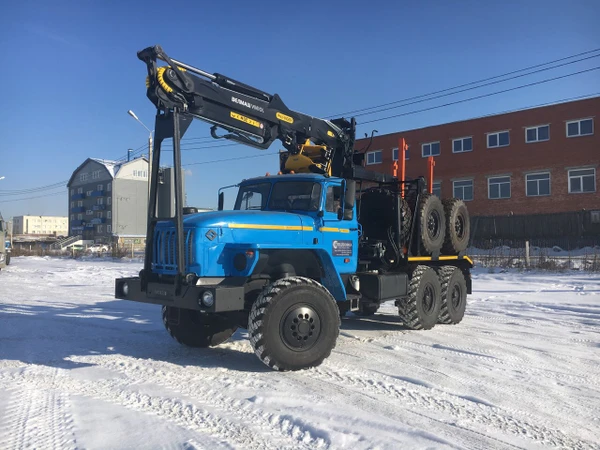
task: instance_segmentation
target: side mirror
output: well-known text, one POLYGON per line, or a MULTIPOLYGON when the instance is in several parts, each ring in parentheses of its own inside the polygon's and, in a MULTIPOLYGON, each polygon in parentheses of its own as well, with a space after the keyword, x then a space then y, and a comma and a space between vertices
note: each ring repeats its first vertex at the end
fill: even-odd
POLYGON ((220 192, 218 198, 218 210, 221 211, 223 210, 224 206, 224 192, 220 192))
POLYGON ((346 180, 346 188, 344 202, 344 207, 343 220, 353 220, 353 209, 355 204, 356 194, 356 182, 353 180, 346 180))

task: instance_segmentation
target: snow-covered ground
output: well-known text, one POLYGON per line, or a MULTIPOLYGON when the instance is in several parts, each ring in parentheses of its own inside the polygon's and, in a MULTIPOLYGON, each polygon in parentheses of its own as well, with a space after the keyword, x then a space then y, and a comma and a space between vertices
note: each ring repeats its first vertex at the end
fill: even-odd
POLYGON ((214 349, 190 349, 178 345, 162 327, 159 307, 113 299, 114 278, 138 273, 140 262, 85 261, 21 256, 0 273, 0 449, 77 448, 93 449, 146 448, 221 449, 312 448, 381 449, 418 448, 565 448, 574 449, 599 448, 600 420, 600 276, 580 273, 494 274, 476 270, 465 321, 455 326, 436 326, 433 330, 419 332, 403 329, 391 304, 386 304, 374 320, 359 319, 349 314, 343 321, 337 348, 320 368, 284 374, 271 371, 254 356, 244 330, 236 333, 230 342, 214 349))

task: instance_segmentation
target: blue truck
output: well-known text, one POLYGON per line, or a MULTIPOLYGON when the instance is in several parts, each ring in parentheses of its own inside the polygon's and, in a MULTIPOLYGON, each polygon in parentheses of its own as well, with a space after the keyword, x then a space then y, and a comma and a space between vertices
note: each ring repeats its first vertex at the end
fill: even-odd
POLYGON ((423 177, 401 180, 391 175, 368 171, 361 162, 365 153, 354 149, 356 125, 355 119, 322 120, 288 109, 277 94, 272 95, 219 74, 212 74, 168 57, 158 45, 138 52, 138 57, 148 66, 147 95, 157 108, 146 247, 144 265, 138 276, 115 279, 115 298, 161 305, 164 328, 180 343, 194 347, 212 347, 226 342, 238 328, 246 329, 254 351, 261 361, 274 370, 297 370, 320 365, 335 347, 343 317, 349 312, 362 316, 374 315, 383 302, 394 301, 404 325, 411 330, 431 329, 437 324, 457 324, 462 320, 471 286, 472 261, 465 253, 469 239, 469 218, 466 206, 460 199, 441 199, 431 193, 431 185, 423 177), (191 213, 182 207, 180 140, 194 118, 212 123, 211 135, 265 150, 278 138, 286 149, 280 153, 280 172, 240 181, 232 210, 224 210, 224 191, 219 191, 217 211, 191 213), (161 146, 163 139, 173 139, 173 164, 175 171, 175 216, 158 218, 156 212, 161 146), (219 128, 226 130, 226 135, 216 135, 219 128), (157 59, 168 63, 158 68, 157 59))

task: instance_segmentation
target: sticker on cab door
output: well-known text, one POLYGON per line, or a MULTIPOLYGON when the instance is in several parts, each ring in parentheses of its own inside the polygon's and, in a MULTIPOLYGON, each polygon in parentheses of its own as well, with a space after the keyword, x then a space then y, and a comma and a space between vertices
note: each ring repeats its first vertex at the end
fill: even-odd
POLYGON ((333 256, 352 256, 353 252, 353 242, 350 240, 334 240, 332 244, 332 252, 333 256))

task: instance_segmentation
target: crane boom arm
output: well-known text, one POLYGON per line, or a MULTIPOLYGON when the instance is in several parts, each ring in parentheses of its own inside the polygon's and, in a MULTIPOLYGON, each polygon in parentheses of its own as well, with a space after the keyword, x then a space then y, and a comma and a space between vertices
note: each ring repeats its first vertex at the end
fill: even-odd
MULTIPOLYGON (((167 111, 176 108, 182 113, 212 124, 211 135, 215 138, 223 138, 261 149, 268 149, 275 140, 279 140, 290 156, 298 155, 295 168, 302 170, 324 173, 336 176, 343 176, 343 172, 354 165, 353 159, 356 124, 354 119, 348 120, 341 118, 333 120, 321 119, 289 109, 277 94, 270 94, 220 74, 207 72, 171 58, 158 45, 138 51, 138 58, 146 63, 148 71, 147 86, 147 96, 158 109, 167 111), (165 61, 168 66, 158 67, 157 60, 165 61), (225 130, 226 134, 218 135, 217 129, 225 130)), ((287 157, 282 162, 282 170, 286 170, 287 157)))

